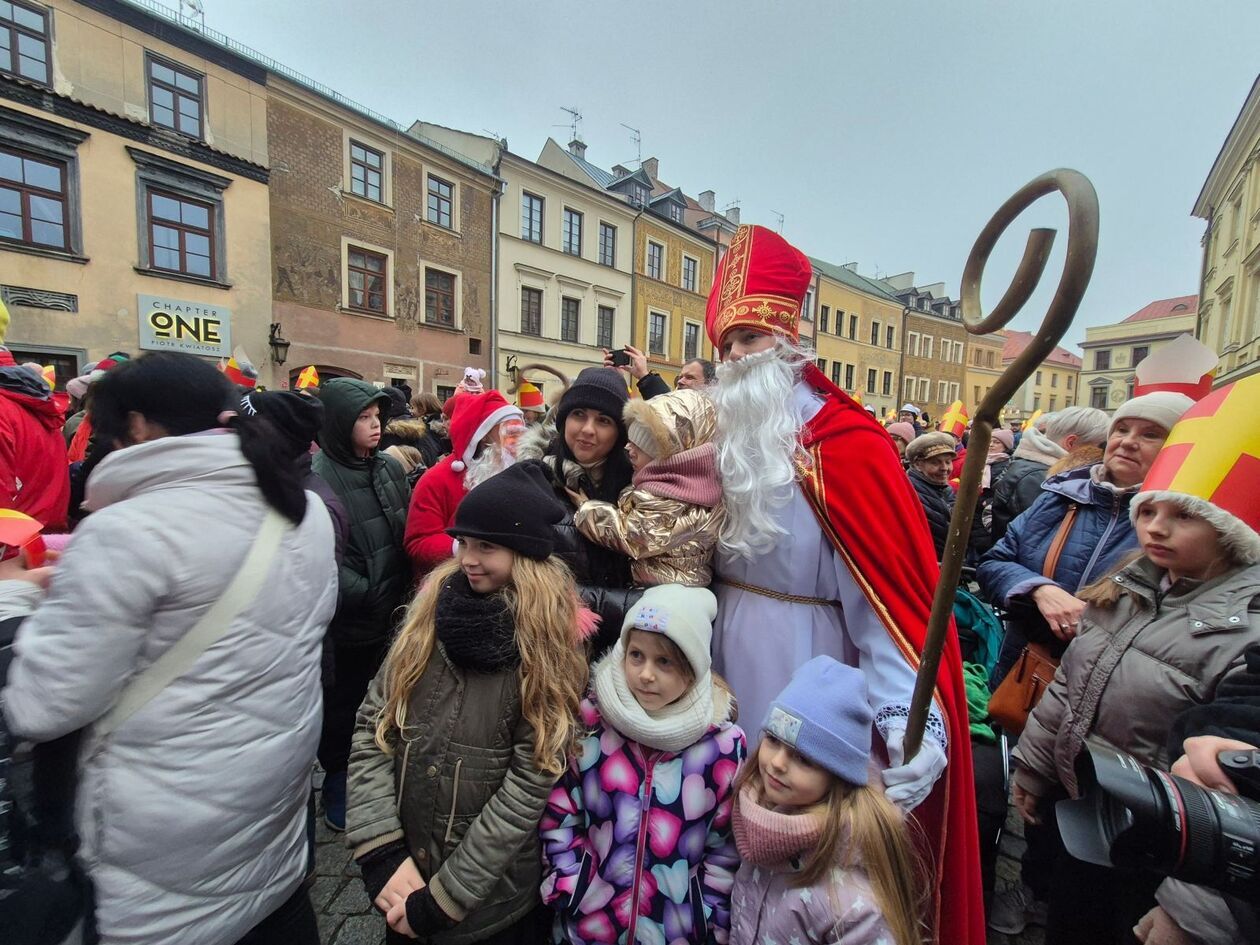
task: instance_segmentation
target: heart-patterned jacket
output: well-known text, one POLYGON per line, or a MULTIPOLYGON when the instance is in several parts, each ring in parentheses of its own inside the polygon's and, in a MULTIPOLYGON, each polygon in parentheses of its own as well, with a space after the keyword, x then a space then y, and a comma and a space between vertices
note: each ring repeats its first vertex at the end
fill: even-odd
POLYGON ((730 893, 739 861, 731 826, 734 778, 745 753, 745 733, 731 720, 732 698, 723 686, 714 686, 714 723, 699 741, 679 753, 656 751, 625 738, 603 720, 592 692, 582 704, 583 723, 590 732, 551 795, 540 826, 544 859, 542 899, 557 912, 552 936, 557 943, 726 943, 730 932, 730 893))

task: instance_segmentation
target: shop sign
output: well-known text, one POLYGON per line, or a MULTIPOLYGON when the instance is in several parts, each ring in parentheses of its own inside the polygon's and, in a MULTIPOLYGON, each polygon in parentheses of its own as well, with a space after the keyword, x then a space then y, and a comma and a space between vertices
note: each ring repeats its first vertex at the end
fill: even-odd
POLYGON ((139 332, 139 345, 140 349, 176 351, 209 357, 223 358, 231 357, 232 350, 230 337, 231 309, 211 304, 138 294, 139 332))

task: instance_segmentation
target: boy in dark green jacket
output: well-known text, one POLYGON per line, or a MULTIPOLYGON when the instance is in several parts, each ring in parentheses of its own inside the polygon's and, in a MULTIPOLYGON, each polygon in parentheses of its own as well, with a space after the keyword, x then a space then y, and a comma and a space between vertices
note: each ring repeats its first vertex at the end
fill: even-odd
POLYGON ((349 537, 339 571, 339 605, 329 629, 333 655, 332 679, 326 680, 323 725, 318 757, 326 773, 323 790, 325 818, 332 830, 344 830, 346 771, 357 709, 381 663, 410 590, 411 568, 402 543, 410 492, 401 465, 377 449, 389 395, 368 382, 339 377, 322 385, 319 396, 325 407, 324 423, 318 439, 322 452, 315 456, 311 467, 331 486, 344 503, 349 519, 349 537))

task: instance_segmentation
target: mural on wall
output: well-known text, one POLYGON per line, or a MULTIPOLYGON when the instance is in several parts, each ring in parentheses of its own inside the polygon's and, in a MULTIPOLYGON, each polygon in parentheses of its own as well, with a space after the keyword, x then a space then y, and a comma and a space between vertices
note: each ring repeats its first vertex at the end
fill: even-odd
POLYGON ((334 304, 339 295, 339 259, 323 243, 305 235, 297 235, 282 244, 275 244, 273 251, 276 261, 274 294, 278 297, 308 303, 332 298, 334 304))

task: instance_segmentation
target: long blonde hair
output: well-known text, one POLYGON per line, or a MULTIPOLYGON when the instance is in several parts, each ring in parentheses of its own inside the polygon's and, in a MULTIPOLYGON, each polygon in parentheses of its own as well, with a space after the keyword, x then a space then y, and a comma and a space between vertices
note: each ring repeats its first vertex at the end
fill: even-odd
MULTIPOLYGON (((553 556, 541 561, 515 554, 509 584, 502 591, 513 616, 520 659, 518 674, 522 715, 535 730, 534 761, 539 770, 559 776, 563 771, 570 753, 575 751, 580 733, 578 718, 580 703, 587 687, 588 664, 577 636, 578 599, 571 572, 561 560, 553 556)), ((447 581, 461 569, 457 560, 451 560, 434 569, 414 600, 385 660, 385 699, 376 720, 375 741, 382 750, 392 754, 394 742, 405 726, 408 701, 433 656, 436 637, 436 615, 438 596, 447 581)))
MULTIPOLYGON (((823 826, 818 843, 791 884, 798 887, 812 886, 826 879, 833 869, 859 866, 865 871, 883 917, 897 945, 922 945, 925 939, 923 921, 926 890, 924 865, 909 834, 909 821, 875 784, 853 785, 831 774, 831 785, 826 795, 816 804, 800 813, 820 818, 823 826)), ((760 745, 749 755, 735 782, 737 798, 745 787, 751 787, 758 796, 764 796, 764 787, 757 759, 760 745)))

